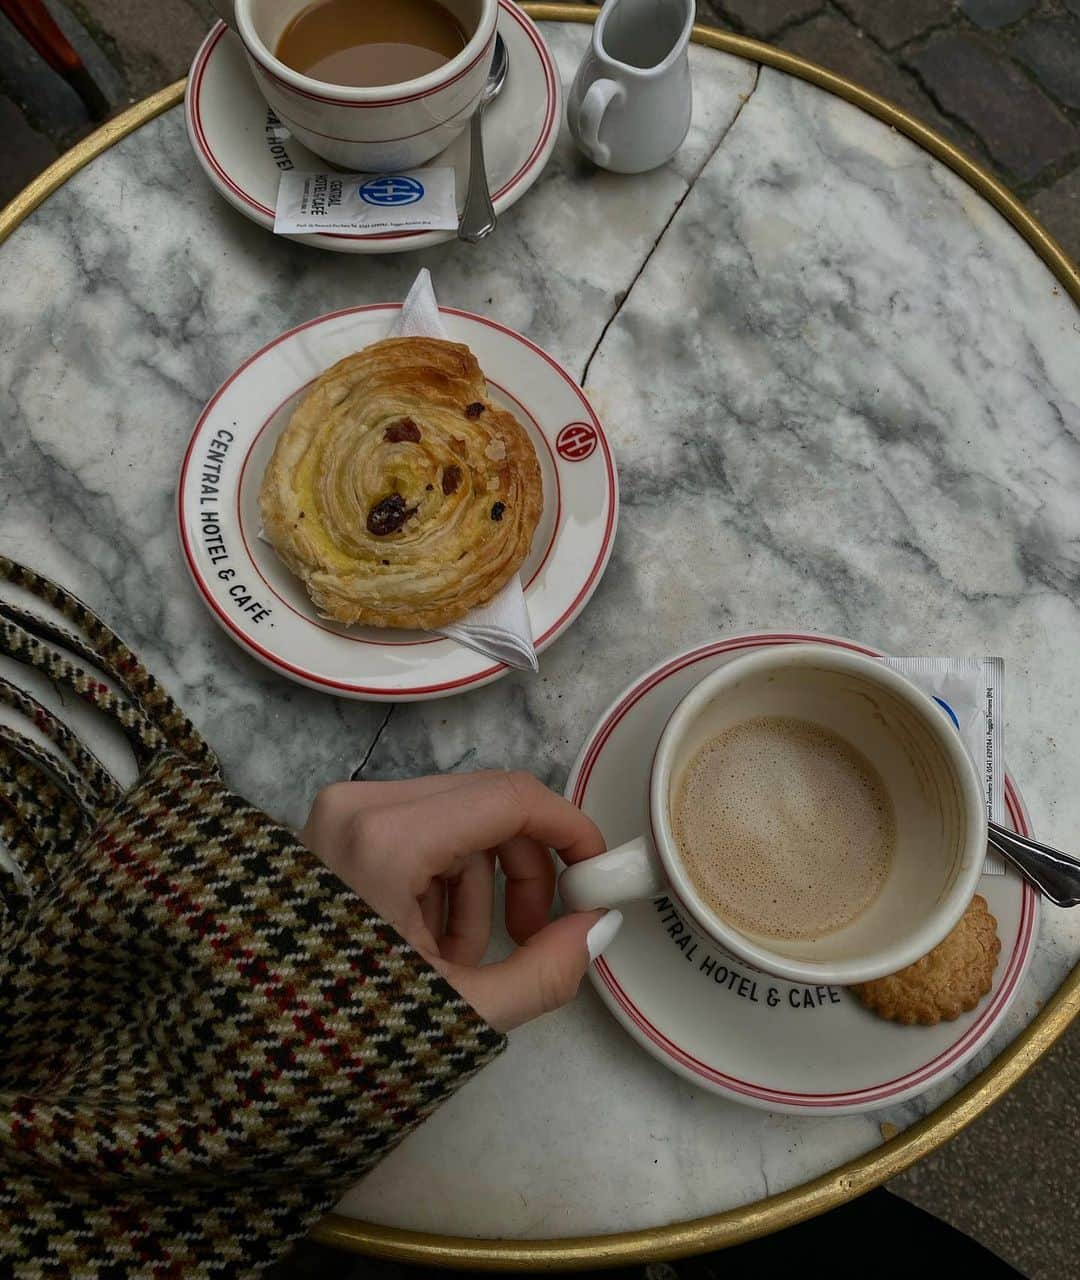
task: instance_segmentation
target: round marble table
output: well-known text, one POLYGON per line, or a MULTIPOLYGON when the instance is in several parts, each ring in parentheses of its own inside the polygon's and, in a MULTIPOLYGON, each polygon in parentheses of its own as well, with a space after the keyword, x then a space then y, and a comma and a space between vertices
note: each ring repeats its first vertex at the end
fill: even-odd
MULTIPOLYGON (((589 726, 626 681, 673 650, 729 632, 779 626, 844 634, 891 652, 1003 653, 1008 663, 1007 755, 1042 838, 1069 847, 1080 830, 1080 502, 1080 282, 1018 206, 923 130, 837 79, 747 40, 707 33, 693 52, 695 115, 689 139, 669 166, 633 179, 593 171, 563 138, 542 180, 480 249, 455 244, 403 257, 342 258, 272 238, 227 206, 207 187, 186 142, 177 86, 135 109, 60 163, 0 217, 2 297, 0 547, 73 586, 138 648, 219 750, 232 784, 283 820, 298 823, 317 787, 355 772, 369 778, 486 766, 527 766, 559 788, 589 726), (419 265, 430 266, 442 301, 497 317, 547 348, 586 384, 616 449, 624 507, 614 557, 591 605, 540 668, 450 701, 384 707, 332 699, 276 679, 221 634, 194 593, 179 554, 172 507, 180 457, 199 408, 237 363, 287 326, 337 307, 402 297, 419 265)), ((874 1115, 809 1119, 767 1115, 695 1090, 636 1048, 586 988, 570 1008, 515 1033, 509 1051, 346 1196, 320 1238, 408 1258, 533 1267, 675 1255, 770 1230, 869 1188, 945 1139, 1008 1087, 1080 1007, 1080 914, 1045 908, 1035 964, 997 1038, 958 1075, 919 1099, 874 1115)), ((547 21, 542 28, 568 78, 587 40, 587 26, 547 21)), ((595 11, 564 9, 579 24, 595 11)))

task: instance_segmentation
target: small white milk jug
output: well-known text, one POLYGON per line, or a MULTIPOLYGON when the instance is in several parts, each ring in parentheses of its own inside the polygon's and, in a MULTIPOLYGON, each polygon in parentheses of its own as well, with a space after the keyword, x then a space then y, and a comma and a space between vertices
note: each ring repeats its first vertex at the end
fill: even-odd
POLYGON ((591 44, 577 72, 568 102, 568 125, 577 144, 599 166, 621 173, 641 173, 661 165, 675 153, 687 134, 691 116, 691 85, 688 50, 695 14, 694 0, 606 0, 593 28, 591 44))

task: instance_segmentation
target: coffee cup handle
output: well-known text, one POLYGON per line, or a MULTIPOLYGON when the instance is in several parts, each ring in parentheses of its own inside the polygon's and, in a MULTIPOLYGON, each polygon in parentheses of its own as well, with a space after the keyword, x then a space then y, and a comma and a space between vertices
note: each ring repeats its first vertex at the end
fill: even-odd
POLYGON ((640 836, 624 844, 597 856, 569 866, 559 878, 559 891, 564 906, 572 912, 614 906, 625 902, 652 897, 664 891, 667 883, 658 855, 648 837, 640 836))
POLYGON ((610 148, 599 140, 599 130, 604 116, 611 102, 624 96, 623 88, 611 79, 598 79, 590 85, 581 103, 578 125, 581 143, 595 163, 602 166, 608 164, 611 158, 610 148))

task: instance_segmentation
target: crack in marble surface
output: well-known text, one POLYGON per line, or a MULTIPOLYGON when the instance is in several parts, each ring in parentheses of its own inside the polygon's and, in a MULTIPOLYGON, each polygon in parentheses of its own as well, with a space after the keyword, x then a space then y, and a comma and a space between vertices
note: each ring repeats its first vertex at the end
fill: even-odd
POLYGON ((382 735, 386 729, 394 712, 395 705, 390 705, 387 710, 384 718, 375 733, 360 763, 350 776, 351 781, 363 781, 364 770, 382 735))
POLYGON ((579 381, 582 386, 586 386, 590 367, 608 332, 632 294, 637 283, 681 208, 701 172, 716 153, 738 120, 739 116, 757 89, 761 67, 755 63, 753 82, 747 94, 741 97, 741 101, 732 118, 701 165, 693 175, 688 186, 657 235, 647 254, 639 266, 627 290, 617 301, 615 308, 604 325, 583 366, 579 381))

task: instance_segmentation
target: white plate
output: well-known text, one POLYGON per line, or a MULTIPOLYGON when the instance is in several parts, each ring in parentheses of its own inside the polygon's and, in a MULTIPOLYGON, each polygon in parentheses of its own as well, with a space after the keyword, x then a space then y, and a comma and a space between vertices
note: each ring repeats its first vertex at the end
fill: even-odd
MULTIPOLYGON (((992 1036, 1019 989, 1035 946, 1039 896, 1011 870, 1004 876, 983 876, 979 889, 996 918, 1002 947, 991 993, 972 1012, 934 1027, 901 1027, 870 1014, 843 988, 809 988, 774 978, 721 951, 664 898, 624 907, 625 922, 618 936, 589 972, 601 997, 629 1033, 659 1061, 697 1085, 751 1106, 796 1114, 839 1114, 873 1110, 914 1096, 960 1068, 992 1036)), ((805 642, 831 643, 878 657, 873 651, 834 636, 763 633, 729 638, 685 652, 640 677, 611 705, 589 737, 568 779, 567 795, 597 822, 610 846, 625 841, 644 830, 644 802, 627 804, 628 794, 645 797, 653 750, 670 712, 689 689, 709 672, 747 650, 766 645, 805 642)), ((1030 831, 1027 816, 1014 782, 1006 778, 1008 820, 1021 834, 1030 831)))
MULTIPOLYGON (((378 701, 429 699, 474 688, 500 677, 508 668, 445 639, 420 632, 342 626, 318 617, 302 584, 259 537, 258 489, 273 448, 307 384, 337 360, 387 335, 401 307, 388 303, 352 308, 322 316, 286 332, 252 356, 215 393, 197 422, 183 461, 178 494, 179 535, 188 567, 207 606, 228 633, 268 666, 303 684, 338 695, 378 701)), ((487 318, 444 307, 440 310, 450 338, 468 345, 485 371, 491 396, 510 410, 529 433, 541 464, 545 507, 521 575, 537 649, 542 652, 570 626, 594 591, 610 556, 618 512, 617 478, 608 441, 580 386, 553 358, 519 334, 487 318)))
MULTIPOLYGON (((298 143, 272 113, 255 85, 239 37, 220 22, 211 30, 192 62, 185 95, 185 117, 190 144, 211 183, 230 204, 260 225, 272 230, 279 178, 283 170, 326 171, 328 163, 298 143)), ((511 66, 504 89, 484 113, 485 161, 496 214, 512 206, 539 177, 556 142, 562 107, 561 88, 552 57, 533 22, 510 0, 500 0, 498 29, 507 45, 511 66)), ((320 233, 288 237, 327 250, 351 253, 386 253, 425 248, 455 238, 452 230, 356 236, 320 233)), ((456 168, 459 211, 463 206, 468 170, 468 129, 430 163, 456 168)))

